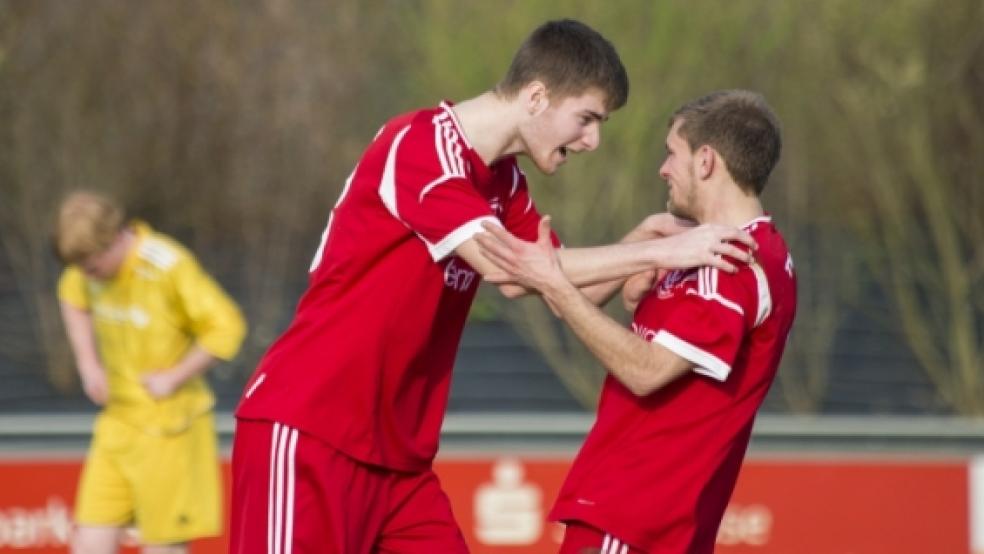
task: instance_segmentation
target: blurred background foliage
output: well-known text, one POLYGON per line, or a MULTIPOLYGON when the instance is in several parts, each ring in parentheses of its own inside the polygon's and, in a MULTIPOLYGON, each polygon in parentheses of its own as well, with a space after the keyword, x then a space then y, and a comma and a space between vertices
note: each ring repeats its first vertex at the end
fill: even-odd
MULTIPOLYGON (((791 243, 800 281, 800 312, 777 385, 785 411, 818 412, 828 391, 834 340, 856 314, 897 333, 936 387, 941 406, 959 414, 984 415, 984 190, 984 3, 978 0, 905 0, 871 3, 829 0, 715 2, 710 0, 533 1, 372 0, 219 2, 94 0, 85 3, 0 1, 0 290, 14 291, 18 304, 0 319, 0 353, 13 363, 42 353, 47 379, 57 389, 69 394, 78 389, 52 292, 59 269, 47 246, 52 213, 64 191, 83 186, 118 196, 140 217, 186 242, 242 303, 251 323, 245 372, 285 325, 304 285, 308 263, 344 179, 382 122, 398 112, 478 95, 498 81, 520 41, 541 21, 559 17, 581 18, 614 41, 632 80, 629 103, 605 125, 601 149, 575 159, 549 179, 528 170, 534 196, 569 246, 615 241, 641 218, 665 205, 665 188, 658 174, 669 112, 691 98, 719 88, 749 88, 763 92, 784 121, 783 159, 765 192, 765 202, 791 243)), ((509 303, 484 290, 475 314, 506 319, 543 355, 575 397, 591 406, 604 372, 535 298, 509 303)), ((611 314, 626 318, 614 301, 611 314)))

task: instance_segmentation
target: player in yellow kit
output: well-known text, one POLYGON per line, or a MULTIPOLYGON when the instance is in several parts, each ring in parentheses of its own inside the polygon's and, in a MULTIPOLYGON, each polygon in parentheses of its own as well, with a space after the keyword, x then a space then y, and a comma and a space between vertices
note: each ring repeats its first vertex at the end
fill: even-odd
POLYGON ((103 408, 96 420, 92 442, 79 483, 75 515, 77 526, 71 551, 84 554, 115 553, 127 527, 136 526, 145 554, 187 553, 187 541, 221 533, 221 493, 216 434, 212 412, 214 397, 202 374, 218 360, 229 360, 237 353, 245 334, 245 322, 238 307, 183 246, 139 221, 126 221, 123 210, 110 199, 86 191, 70 194, 60 206, 54 238, 57 254, 67 264, 57 288, 63 318, 86 395, 103 408))

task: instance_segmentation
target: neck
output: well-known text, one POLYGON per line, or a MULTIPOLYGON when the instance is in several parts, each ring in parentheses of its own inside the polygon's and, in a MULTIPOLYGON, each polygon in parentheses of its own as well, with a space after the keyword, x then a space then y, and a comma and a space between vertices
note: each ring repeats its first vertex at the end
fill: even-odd
POLYGON ((707 183, 709 187, 705 190, 712 190, 716 193, 709 196, 698 219, 699 223, 710 223, 740 227, 752 220, 764 215, 764 210, 759 196, 751 192, 747 192, 729 179, 725 182, 707 183))
POLYGON ((489 165, 501 158, 522 152, 523 147, 518 130, 518 113, 515 104, 498 97, 494 92, 490 91, 481 95, 457 104, 452 108, 458 118, 465 136, 484 162, 489 165))

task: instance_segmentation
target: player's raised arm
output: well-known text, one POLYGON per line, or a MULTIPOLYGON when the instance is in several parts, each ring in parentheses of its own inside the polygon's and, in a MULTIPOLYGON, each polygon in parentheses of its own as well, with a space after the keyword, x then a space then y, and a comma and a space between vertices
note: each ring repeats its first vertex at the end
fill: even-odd
MULTIPOLYGON (((752 256, 731 242, 740 242, 754 248, 755 242, 746 231, 721 225, 702 225, 673 236, 596 247, 559 249, 557 254, 564 273, 573 284, 579 287, 595 287, 585 290, 593 301, 606 301, 626 277, 655 268, 665 269, 710 266, 731 272, 738 269, 729 259, 747 263, 752 256)), ((515 277, 509 270, 529 258, 538 256, 536 244, 519 239, 500 226, 484 224, 485 232, 472 239, 481 248, 458 251, 487 281, 500 285, 515 285, 515 277)))
POLYGON ((660 345, 645 341, 607 316, 571 282, 565 273, 559 251, 550 242, 549 217, 544 217, 539 230, 539 239, 533 243, 526 243, 521 257, 500 256, 501 249, 482 250, 486 257, 511 275, 512 279, 526 288, 538 291, 553 311, 567 323, 579 338, 608 370, 634 394, 644 396, 672 381, 693 367, 693 363, 660 345))

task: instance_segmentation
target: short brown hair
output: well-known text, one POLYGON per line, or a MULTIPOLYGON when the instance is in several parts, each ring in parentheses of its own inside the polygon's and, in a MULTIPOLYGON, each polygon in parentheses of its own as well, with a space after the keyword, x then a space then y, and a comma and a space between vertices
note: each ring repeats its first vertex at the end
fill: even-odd
POLYGON ((506 97, 513 97, 522 87, 535 80, 542 81, 554 97, 560 99, 583 94, 592 88, 596 88, 605 95, 605 103, 607 111, 615 111, 625 104, 628 97, 629 83, 625 69, 613 45, 599 33, 581 22, 569 19, 548 22, 535 29, 519 48, 504 78, 496 86, 496 92, 506 97))
POLYGON ((732 177, 737 184, 758 194, 762 192, 770 174, 778 161, 781 151, 781 135, 778 119, 761 94, 745 90, 722 90, 704 96, 686 104, 674 112, 669 121, 670 127, 682 119, 678 132, 688 143, 692 151, 704 145, 709 145, 721 155, 732 177))
POLYGON ((125 212, 119 204, 104 196, 89 191, 77 191, 67 195, 60 205, 52 241, 56 254, 64 263, 73 264, 82 263, 86 258, 109 248, 123 226, 125 219, 125 212))

